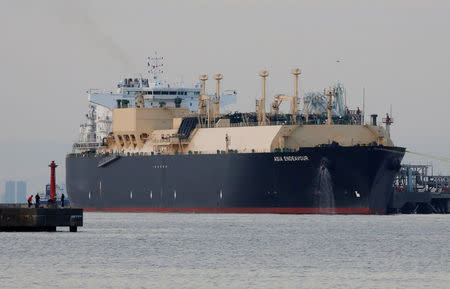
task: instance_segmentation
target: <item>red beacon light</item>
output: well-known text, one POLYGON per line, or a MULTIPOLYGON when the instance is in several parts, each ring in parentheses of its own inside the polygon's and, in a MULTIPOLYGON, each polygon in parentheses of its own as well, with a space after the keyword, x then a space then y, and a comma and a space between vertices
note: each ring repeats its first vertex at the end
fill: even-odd
POLYGON ((56 183, 55 170, 57 166, 54 161, 52 161, 49 166, 51 169, 50 187, 50 199, 54 202, 56 202, 56 183))

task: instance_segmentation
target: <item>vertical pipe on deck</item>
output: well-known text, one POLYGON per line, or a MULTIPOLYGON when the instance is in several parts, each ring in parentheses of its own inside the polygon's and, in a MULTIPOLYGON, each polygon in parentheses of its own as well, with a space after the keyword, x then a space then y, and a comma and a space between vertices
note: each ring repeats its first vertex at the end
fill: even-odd
POLYGON ((267 71, 265 70, 264 70, 260 72, 260 76, 262 77, 262 95, 260 107, 261 120, 261 124, 264 125, 266 124, 266 77, 269 75, 267 71))

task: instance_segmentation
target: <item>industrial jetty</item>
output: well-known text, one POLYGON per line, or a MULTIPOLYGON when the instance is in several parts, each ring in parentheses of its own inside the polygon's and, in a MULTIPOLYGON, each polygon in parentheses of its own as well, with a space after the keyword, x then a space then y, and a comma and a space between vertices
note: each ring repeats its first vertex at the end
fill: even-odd
POLYGON ((0 232, 4 231, 8 231, 12 232, 17 231, 47 231, 52 232, 56 231, 57 227, 69 227, 70 232, 77 232, 77 228, 83 225, 83 210, 79 208, 64 208, 64 202, 61 202, 61 207, 57 205, 56 196, 56 183, 55 170, 57 166, 53 160, 49 166, 51 170, 50 186, 50 195, 45 205, 40 204, 38 196, 36 198, 36 202, 32 208, 31 203, 31 196, 28 201, 28 205, 24 204, 0 204, 0 232))
POLYGON ((256 111, 247 113, 222 113, 221 108, 236 101, 236 91, 221 91, 222 74, 214 75, 216 90, 215 94, 207 94, 206 87, 207 75, 201 75, 199 84, 190 89, 166 84, 158 79, 158 64, 151 64, 151 78, 128 78, 120 82, 116 93, 89 91, 89 109, 86 122, 81 125, 80 139, 73 145, 73 152, 66 157, 66 186, 72 206, 88 210, 132 212, 257 213, 293 213, 382 214, 388 213, 388 204, 392 198, 392 185, 406 149, 394 145, 389 134, 389 127, 392 122, 388 114, 384 120, 385 127, 378 124, 376 115, 371 115, 370 124, 364 124, 364 114, 358 109, 349 109, 345 103, 345 90, 340 83, 323 92, 309 92, 300 98, 298 86, 301 70, 292 70, 293 95, 278 94, 270 101, 266 96, 267 71, 261 71, 262 95, 256 102, 256 111), (290 102, 289 113, 280 113, 280 103, 290 102), (266 111, 266 101, 270 102, 270 111, 266 111))

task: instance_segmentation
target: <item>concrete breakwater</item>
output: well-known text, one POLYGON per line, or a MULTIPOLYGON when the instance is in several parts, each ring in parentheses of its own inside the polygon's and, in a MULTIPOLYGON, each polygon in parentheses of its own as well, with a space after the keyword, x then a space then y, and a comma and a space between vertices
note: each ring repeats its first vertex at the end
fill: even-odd
POLYGON ((65 208, 29 208, 18 205, 14 205, 0 204, 0 231, 56 231, 56 227, 69 227, 71 232, 76 232, 78 227, 83 225, 83 209, 65 208))

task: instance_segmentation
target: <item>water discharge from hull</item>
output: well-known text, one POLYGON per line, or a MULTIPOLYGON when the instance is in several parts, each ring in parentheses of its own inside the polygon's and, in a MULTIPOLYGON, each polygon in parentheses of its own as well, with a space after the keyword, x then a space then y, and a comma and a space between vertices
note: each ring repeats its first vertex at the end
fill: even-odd
POLYGON ((333 189, 333 183, 331 175, 327 167, 328 161, 322 158, 320 166, 317 171, 317 175, 316 175, 314 192, 316 208, 319 208, 322 213, 335 213, 335 203, 333 189))

